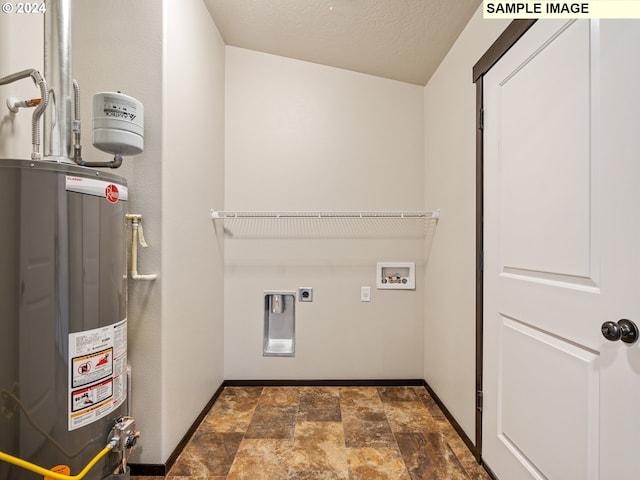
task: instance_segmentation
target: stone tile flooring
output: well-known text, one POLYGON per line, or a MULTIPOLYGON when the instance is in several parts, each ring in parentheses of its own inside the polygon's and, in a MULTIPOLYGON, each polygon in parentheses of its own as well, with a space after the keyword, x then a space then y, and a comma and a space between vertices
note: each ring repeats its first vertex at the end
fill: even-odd
MULTIPOLYGON (((425 389, 421 387, 226 387, 165 478, 175 480, 488 480, 489 476, 477 463, 468 449, 425 389)), ((139 477, 131 480, 156 480, 160 477, 139 477)))

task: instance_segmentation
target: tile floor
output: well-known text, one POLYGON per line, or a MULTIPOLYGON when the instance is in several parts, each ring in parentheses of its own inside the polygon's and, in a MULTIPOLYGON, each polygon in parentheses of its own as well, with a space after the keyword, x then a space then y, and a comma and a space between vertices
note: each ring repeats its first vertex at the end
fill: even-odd
MULTIPOLYGON (((480 466, 425 389, 421 387, 226 387, 165 478, 176 480, 486 480, 490 478, 480 466)), ((139 477, 131 480, 156 480, 160 477, 139 477)))

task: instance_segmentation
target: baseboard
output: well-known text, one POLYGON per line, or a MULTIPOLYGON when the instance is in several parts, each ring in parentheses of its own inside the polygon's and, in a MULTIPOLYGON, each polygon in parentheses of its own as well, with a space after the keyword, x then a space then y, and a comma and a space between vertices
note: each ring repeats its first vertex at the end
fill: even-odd
POLYGON ((425 388, 429 393, 434 400, 445 416, 449 421, 471 452, 477 459, 476 452, 476 447, 474 444, 459 424, 429 384, 424 379, 423 384, 425 388))
POLYGON ((129 464, 131 476, 155 476, 162 477, 166 476, 168 470, 165 464, 129 464))
MULTIPOLYGON (((425 380, 423 384, 426 389, 459 435, 476 459, 480 457, 476 447, 458 423, 435 392, 425 380)), ((480 459, 479 463, 493 480, 498 480, 496 476, 486 464, 480 459)))
POLYGON ((345 386, 365 386, 369 387, 380 386, 423 386, 424 380, 420 379, 380 379, 350 380, 345 380, 225 380, 224 386, 241 386, 248 387, 252 386, 261 387, 286 386, 298 387, 305 386, 322 386, 326 387, 345 386))
POLYGON ((498 480, 498 478, 484 461, 483 462, 482 460, 481 465, 490 477, 493 480, 498 480))
POLYGON ((133 463, 129 464, 132 476, 166 476, 171 468, 186 445, 191 438, 206 415, 210 410, 222 392, 225 386, 224 380, 223 382, 203 409, 176 447, 165 464, 139 464, 133 463))

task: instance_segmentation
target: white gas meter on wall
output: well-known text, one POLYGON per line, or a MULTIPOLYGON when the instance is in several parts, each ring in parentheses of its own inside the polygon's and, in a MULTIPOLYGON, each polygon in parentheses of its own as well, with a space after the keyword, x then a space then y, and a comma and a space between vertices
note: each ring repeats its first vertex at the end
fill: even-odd
POLYGON ((117 157, 135 155, 143 152, 144 142, 144 111, 142 103, 134 98, 119 92, 100 92, 93 95, 93 145, 100 150, 113 154, 117 157))

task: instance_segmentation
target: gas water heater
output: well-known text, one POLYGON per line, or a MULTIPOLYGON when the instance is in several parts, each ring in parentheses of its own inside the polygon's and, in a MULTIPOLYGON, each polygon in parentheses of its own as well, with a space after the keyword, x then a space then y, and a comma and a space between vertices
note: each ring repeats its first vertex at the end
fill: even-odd
MULTIPOLYGON (((109 436, 117 421, 127 419, 127 286, 125 236, 125 216, 128 193, 126 181, 121 177, 76 166, 54 163, 2 159, 0 163, 0 222, 5 233, 0 238, 0 315, 3 331, 0 337, 0 451, 46 468, 65 465, 75 475, 110 441, 109 436)), ((44 478, 11 463, 0 462, 0 480, 28 480, 44 478)), ((85 478, 98 480, 108 476, 122 459, 110 452, 85 478)))

